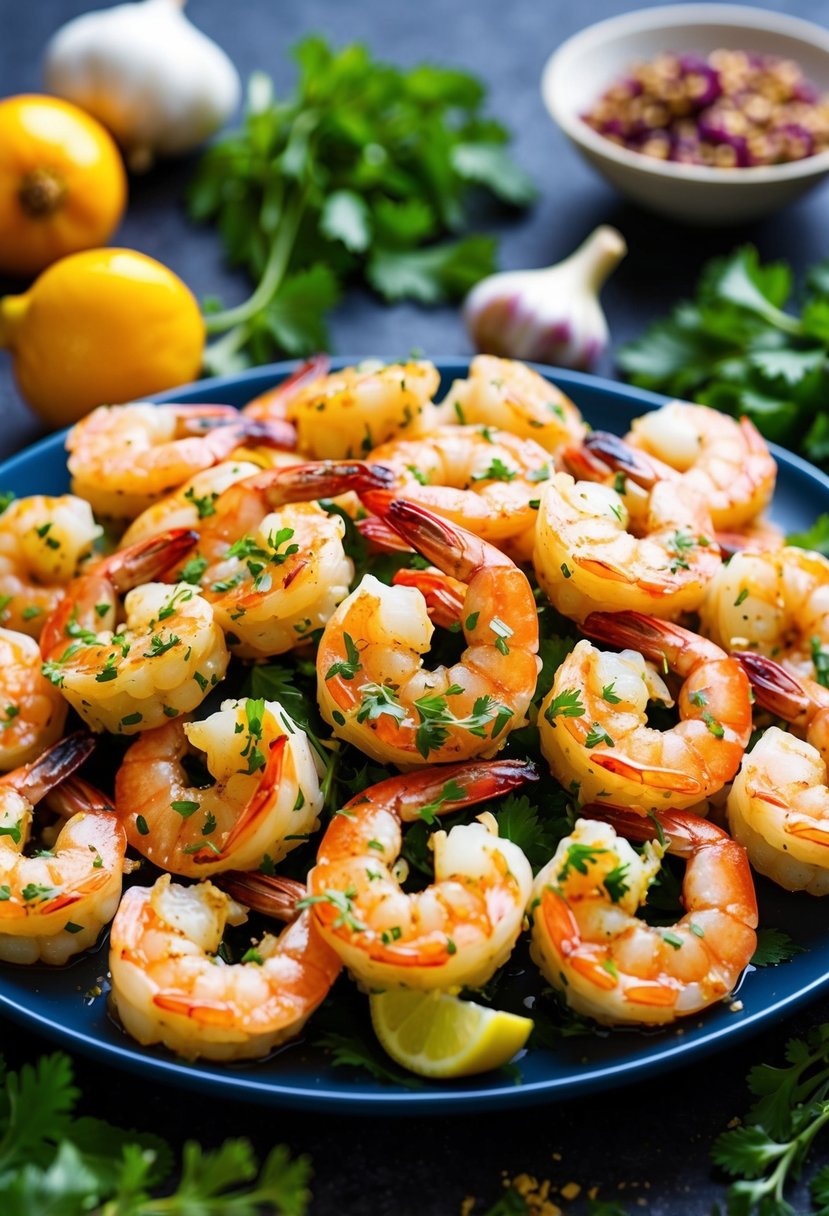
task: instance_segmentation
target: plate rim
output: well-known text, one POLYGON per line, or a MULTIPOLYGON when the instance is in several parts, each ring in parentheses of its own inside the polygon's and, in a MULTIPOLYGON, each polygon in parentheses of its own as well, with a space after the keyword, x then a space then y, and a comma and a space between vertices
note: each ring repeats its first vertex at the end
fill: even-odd
MULTIPOLYGON (((829 959, 824 970, 795 991, 787 993, 759 1009, 714 1027, 701 1038, 665 1037, 657 1054, 616 1061, 599 1061, 579 1072, 513 1084, 500 1078, 498 1085, 464 1089, 463 1078, 452 1081, 452 1089, 425 1088, 421 1091, 388 1086, 388 1092, 366 1089, 362 1076, 356 1084, 345 1075, 337 1088, 316 1088, 234 1068, 223 1069, 209 1061, 187 1062, 161 1053, 151 1054, 130 1042, 115 1043, 51 1019, 44 1013, 26 1008, 22 1002, 4 991, 2 967, 0 963, 0 1009, 19 1023, 89 1057, 110 1060, 130 1072, 173 1086, 281 1108, 334 1113, 411 1115, 519 1108, 564 1101, 621 1086, 680 1067, 690 1059, 708 1056, 730 1042, 738 1042, 760 1032, 775 1015, 788 1014, 812 1000, 829 980, 829 959)), ((301 360, 284 360, 230 375, 197 381, 145 398, 157 404, 171 403, 186 397, 220 394, 224 389, 238 390, 240 384, 252 386, 251 396, 295 371, 301 360)), ((579 389, 655 409, 673 398, 601 376, 528 362, 528 366, 567 392, 579 389)), ((0 463, 0 479, 14 475, 20 466, 63 446, 69 427, 41 438, 0 463)), ((822 488, 829 504, 829 477, 806 460, 775 444, 768 444, 776 458, 822 488)), ((441 356, 428 357, 445 377, 467 369, 473 355, 441 356)), ((378 356, 333 356, 330 367, 335 370, 378 356)))

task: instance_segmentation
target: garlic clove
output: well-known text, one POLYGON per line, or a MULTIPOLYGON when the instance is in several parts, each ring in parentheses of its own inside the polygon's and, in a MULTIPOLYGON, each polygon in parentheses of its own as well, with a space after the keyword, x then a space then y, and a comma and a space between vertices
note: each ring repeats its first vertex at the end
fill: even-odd
POLYGON ((468 330, 477 350, 504 357, 535 361, 586 370, 593 366, 608 344, 608 325, 597 296, 605 280, 627 251, 624 239, 616 229, 605 225, 596 229, 579 248, 565 260, 547 269, 504 272, 486 278, 474 287, 465 300, 463 314, 468 330))
POLYGON ((241 85, 237 71, 224 51, 188 21, 178 0, 139 0, 77 17, 57 31, 46 48, 44 77, 49 90, 80 105, 106 125, 124 149, 131 168, 148 168, 157 155, 173 156, 193 149, 222 126, 240 103, 241 85))

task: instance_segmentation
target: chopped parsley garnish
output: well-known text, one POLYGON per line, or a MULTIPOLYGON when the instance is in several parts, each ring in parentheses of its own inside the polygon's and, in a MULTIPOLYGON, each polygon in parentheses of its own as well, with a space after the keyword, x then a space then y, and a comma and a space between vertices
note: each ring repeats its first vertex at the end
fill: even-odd
POLYGON ((511 482, 517 478, 518 473, 505 464, 499 457, 494 457, 489 465, 482 473, 473 475, 471 480, 474 482, 483 481, 492 481, 511 482))
POLYGON ((822 649, 820 643, 820 638, 817 636, 813 636, 810 641, 811 655, 815 670, 815 678, 818 683, 825 687, 829 687, 829 651, 822 649))
POLYGON ((557 875, 558 882, 564 882, 572 869, 585 877, 589 871, 588 867, 596 863, 597 858, 607 853, 607 849, 598 846, 586 845, 573 840, 568 847, 565 857, 557 875))
POLYGON ((199 809, 199 803, 192 800, 178 800, 171 802, 171 809, 180 815, 184 818, 188 818, 199 809))
POLYGON ((151 638, 149 651, 143 652, 143 657, 158 657, 162 655, 173 648, 181 642, 181 637, 171 633, 166 642, 160 634, 154 634, 151 638))
POLYGON ((203 496, 196 495, 195 488, 191 486, 184 494, 184 498, 195 506, 200 520, 216 514, 215 503, 219 495, 216 491, 203 496))
MULTIPOLYGON (((431 802, 420 807, 419 812, 420 818, 430 825, 436 823, 438 814, 447 802, 462 802, 466 792, 455 780, 449 780, 443 787, 439 795, 431 802)), ((378 846, 382 852, 383 846, 378 846)))
POLYGON ((262 722, 265 711, 265 699, 248 698, 245 705, 245 712, 248 732, 246 743, 240 754, 247 760, 247 768, 243 771, 250 775, 265 767, 266 756, 259 746, 262 739, 262 722))
POLYGON ((356 714, 356 719, 358 723, 375 720, 384 714, 392 717, 399 722, 405 721, 407 715, 405 709, 399 704, 397 691, 386 685, 370 683, 363 686, 360 706, 356 714))
POLYGON ((351 932, 357 933, 366 931, 367 926, 357 919, 353 910, 353 902, 356 898, 357 893, 355 889, 349 887, 345 892, 333 890, 328 890, 318 895, 307 896, 296 902, 296 910, 302 910, 317 904, 327 904, 337 909, 338 915, 331 926, 335 929, 345 927, 351 932))
POLYGON ((343 636, 346 654, 346 658, 332 664, 325 676, 326 681, 338 676, 345 680, 349 681, 353 679, 362 666, 359 655, 359 651, 351 635, 346 632, 343 636))
POLYGON ((591 749, 601 744, 604 744, 610 747, 614 747, 614 741, 605 729, 598 723, 594 722, 584 741, 586 748, 591 749))
POLYGON ((552 699, 544 713, 545 719, 551 723, 558 716, 575 718, 583 716, 586 711, 580 697, 580 690, 576 688, 569 688, 564 690, 552 699))
POLYGON ((472 712, 465 717, 456 717, 449 706, 448 698, 463 693, 461 686, 451 685, 444 694, 429 694, 416 700, 414 705, 420 719, 415 738, 416 748, 425 760, 432 751, 440 748, 447 739, 450 728, 463 729, 476 736, 483 738, 487 736, 486 726, 493 722, 490 738, 496 738, 513 715, 512 711, 487 694, 474 700, 472 712))
POLYGON ((179 572, 177 576, 178 580, 194 585, 198 585, 209 564, 206 558, 199 556, 194 556, 188 560, 179 572))

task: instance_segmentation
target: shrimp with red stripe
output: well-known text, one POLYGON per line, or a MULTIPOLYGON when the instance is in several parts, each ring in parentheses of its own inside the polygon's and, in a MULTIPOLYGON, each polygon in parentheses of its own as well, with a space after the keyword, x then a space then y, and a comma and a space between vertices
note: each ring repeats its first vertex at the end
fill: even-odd
POLYGON ((320 785, 322 762, 306 736, 276 701, 245 699, 224 701, 218 711, 199 721, 177 720, 142 734, 128 750, 115 778, 115 804, 131 845, 162 869, 190 877, 205 877, 227 869, 253 870, 267 861, 271 866, 300 844, 316 829, 323 801, 320 785), (187 761, 197 757, 207 771, 203 781, 192 778, 187 761))
POLYGON ((46 751, 38 760, 0 778, 0 959, 8 962, 61 964, 94 944, 102 928, 112 919, 120 900, 127 838, 107 799, 94 788, 72 774, 90 754, 94 745, 90 736, 71 735, 46 751), (27 855, 39 802, 66 819, 49 849, 27 855))
POLYGON ((546 979, 575 1011, 610 1025, 639 1024, 660 1025, 697 1013, 731 993, 756 949, 757 903, 746 851, 722 829, 690 812, 664 809, 649 819, 624 808, 585 806, 571 834, 561 841, 552 860, 536 875, 531 902, 532 928, 531 954, 546 979), (635 915, 659 870, 664 850, 686 861, 682 890, 683 916, 669 927, 654 927, 635 915), (641 856, 627 841, 646 842, 641 856))

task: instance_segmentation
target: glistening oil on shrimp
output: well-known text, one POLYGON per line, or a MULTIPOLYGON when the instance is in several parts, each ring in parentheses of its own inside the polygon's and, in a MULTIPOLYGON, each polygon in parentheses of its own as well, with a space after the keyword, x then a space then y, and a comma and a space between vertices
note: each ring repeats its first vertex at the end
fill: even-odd
MULTIPOLYGON (((0 952, 54 964, 88 955, 111 918, 112 1011, 124 1033, 150 1048, 218 1062, 260 1061, 313 1030, 323 1000, 336 1018, 388 1004, 403 1019, 412 992, 428 1024, 482 1001, 507 1016, 524 996, 554 1052, 556 1031, 615 1026, 655 1034, 732 997, 755 947, 756 901, 750 863, 790 890, 825 890, 823 685, 829 665, 821 638, 825 568, 815 556, 781 548, 763 515, 774 483, 774 460, 751 426, 697 407, 669 408, 635 426, 628 442, 588 429, 576 406, 532 368, 484 356, 436 402, 439 372, 423 359, 333 371, 319 358, 239 413, 224 406, 104 407, 68 438, 77 499, 26 504, 32 521, 9 526, 9 575, 50 597, 28 638, 0 635, 0 747, 9 899, 0 880, 0 952), (74 772, 38 799, 25 775, 58 745, 70 707, 106 742, 117 773, 100 796, 74 772), (729 618, 750 602, 774 617, 781 603, 797 616, 780 624, 788 663, 810 663, 778 679, 755 630, 750 658, 732 653, 741 636, 729 618), (60 522, 61 566, 41 575, 24 564, 21 536, 52 552, 36 529, 60 522), (766 696, 791 724, 746 750, 766 696), (43 856, 16 846, 17 824, 45 824, 43 856), (120 548, 102 553, 96 514, 121 520, 120 548), (725 534, 742 550, 726 569, 718 539, 725 534), (142 865, 123 898, 120 881, 138 856, 142 865), (714 819, 727 811, 732 834, 701 816, 714 804, 714 819), (779 766, 808 770, 792 790, 779 766), (283 930, 247 918, 250 911, 289 923, 283 930), (683 905, 664 908, 678 873, 683 905), (331 987, 344 969, 349 1000, 331 987), (564 1013, 541 990, 559 987, 564 1013)), ((98 960, 89 963, 91 1001, 108 988, 98 960)), ((407 1067, 427 1069, 418 1043, 402 1054, 407 1067)))

